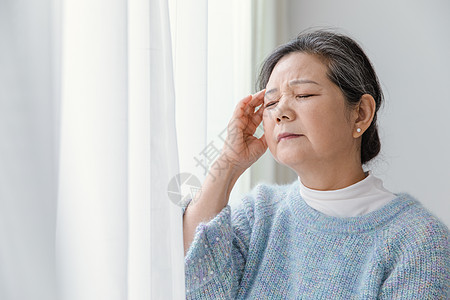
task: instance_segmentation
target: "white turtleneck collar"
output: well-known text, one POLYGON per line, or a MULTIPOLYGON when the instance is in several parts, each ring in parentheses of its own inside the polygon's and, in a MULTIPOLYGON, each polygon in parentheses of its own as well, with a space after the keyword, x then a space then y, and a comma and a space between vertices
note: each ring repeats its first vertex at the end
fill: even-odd
POLYGON ((367 214, 380 208, 396 197, 394 194, 384 188, 381 180, 368 172, 366 178, 352 185, 342 189, 337 190, 321 191, 308 188, 303 185, 299 176, 300 188, 300 194, 307 204, 314 209, 327 215, 337 217, 353 217, 367 214))

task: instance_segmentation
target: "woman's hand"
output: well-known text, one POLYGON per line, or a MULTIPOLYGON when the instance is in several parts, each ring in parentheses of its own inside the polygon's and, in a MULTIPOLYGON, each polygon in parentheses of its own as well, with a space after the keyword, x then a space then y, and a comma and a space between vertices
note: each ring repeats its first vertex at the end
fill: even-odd
POLYGON ((238 103, 227 128, 227 137, 223 148, 219 158, 215 161, 216 168, 213 167, 206 177, 201 188, 190 203, 183 216, 183 231, 185 256, 194 238, 197 226, 202 222, 207 222, 216 216, 228 203, 231 190, 241 174, 256 161, 267 150, 267 145, 264 134, 260 139, 253 136, 263 117, 263 106, 255 113, 255 108, 263 103, 264 95, 264 90, 243 99, 238 103))
POLYGON ((255 108, 264 102, 265 89, 253 95, 250 95, 241 100, 237 105, 227 128, 227 137, 221 153, 221 160, 228 162, 233 169, 243 172, 261 157, 267 149, 267 144, 264 133, 259 139, 254 136, 255 132, 262 120, 264 107, 262 105, 255 113, 255 108))

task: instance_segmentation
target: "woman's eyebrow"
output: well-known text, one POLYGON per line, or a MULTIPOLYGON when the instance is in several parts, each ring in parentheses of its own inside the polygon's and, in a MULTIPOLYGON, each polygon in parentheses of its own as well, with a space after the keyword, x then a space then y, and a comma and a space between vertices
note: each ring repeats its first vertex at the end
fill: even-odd
POLYGON ((265 95, 268 95, 269 93, 269 95, 279 90, 276 88, 272 88, 274 89, 271 89, 265 92, 265 95))
POLYGON ((289 84, 290 86, 300 84, 310 83, 318 85, 320 85, 320 84, 312 80, 306 79, 296 79, 289 82, 289 84))

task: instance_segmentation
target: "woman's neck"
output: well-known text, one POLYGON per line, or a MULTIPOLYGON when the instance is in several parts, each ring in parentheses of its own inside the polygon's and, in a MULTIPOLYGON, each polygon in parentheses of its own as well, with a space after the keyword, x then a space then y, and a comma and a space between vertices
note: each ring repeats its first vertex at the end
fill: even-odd
POLYGON ((317 166, 308 170, 295 170, 304 186, 310 189, 323 191, 330 190, 335 190, 344 188, 354 184, 364 179, 366 175, 360 163, 349 165, 340 167, 336 166, 332 167, 321 166, 317 166))

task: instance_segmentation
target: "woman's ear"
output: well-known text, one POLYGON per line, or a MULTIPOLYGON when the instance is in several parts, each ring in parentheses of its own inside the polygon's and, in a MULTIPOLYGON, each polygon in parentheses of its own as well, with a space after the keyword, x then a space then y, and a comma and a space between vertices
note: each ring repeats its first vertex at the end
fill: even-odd
POLYGON ((357 138, 363 135, 363 134, 371 124, 376 110, 376 103, 373 97, 369 94, 365 94, 361 96, 359 104, 355 108, 355 112, 356 116, 353 133, 353 138, 357 138))

